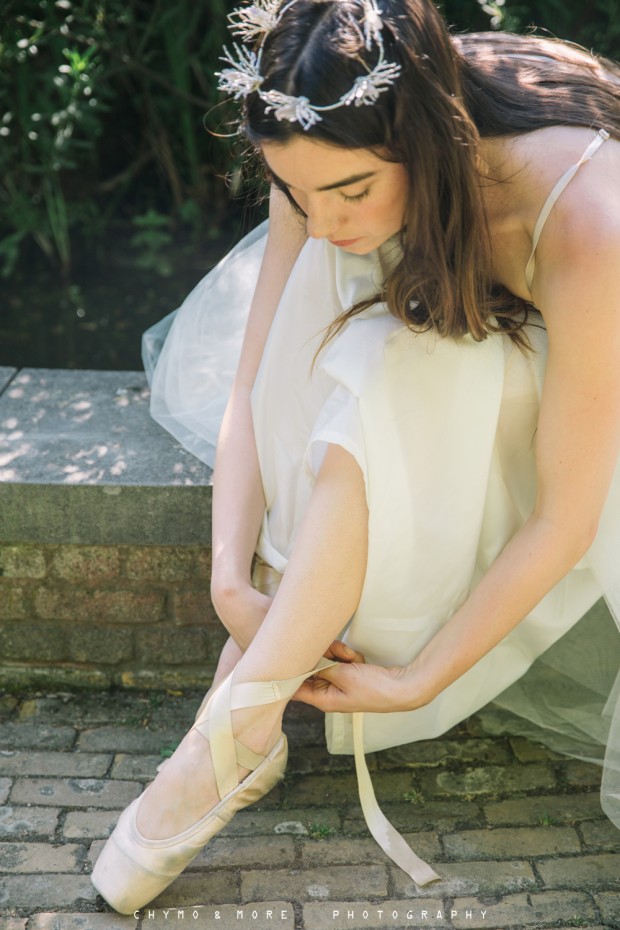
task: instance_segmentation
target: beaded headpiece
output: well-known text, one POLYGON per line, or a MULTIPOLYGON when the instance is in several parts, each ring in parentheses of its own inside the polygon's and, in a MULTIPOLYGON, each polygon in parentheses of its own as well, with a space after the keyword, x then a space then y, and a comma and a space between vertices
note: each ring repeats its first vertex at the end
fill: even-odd
POLYGON ((327 105, 314 105, 304 96, 292 96, 273 90, 261 90, 264 79, 260 72, 263 48, 267 37, 297 0, 290 0, 281 5, 281 0, 256 0, 252 5, 236 9, 229 16, 231 32, 247 43, 255 43, 255 50, 234 42, 232 52, 226 48, 222 60, 229 66, 216 74, 219 78, 218 88, 239 100, 255 92, 267 104, 266 112, 273 112, 277 119, 299 123, 303 130, 308 130, 322 119, 320 113, 351 105, 360 106, 375 103, 379 96, 394 83, 401 71, 401 65, 384 60, 383 25, 377 0, 357 0, 363 8, 362 28, 351 18, 352 27, 358 32, 366 50, 370 51, 374 43, 380 52, 375 67, 355 79, 352 87, 335 102, 327 105))

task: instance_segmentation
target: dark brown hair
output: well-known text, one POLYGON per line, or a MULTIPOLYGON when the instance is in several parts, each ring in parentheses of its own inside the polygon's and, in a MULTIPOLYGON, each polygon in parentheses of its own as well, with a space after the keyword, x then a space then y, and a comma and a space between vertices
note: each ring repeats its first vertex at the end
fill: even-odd
MULTIPOLYGON (((386 60, 401 64, 401 77, 372 105, 343 107, 321 113, 322 120, 305 133, 298 123, 277 120, 258 94, 251 94, 245 101, 243 132, 256 147, 266 142, 284 143, 295 134, 347 148, 371 148, 384 158, 404 164, 409 180, 404 226, 400 234, 403 258, 385 278, 381 295, 346 310, 329 330, 331 336, 351 317, 378 299, 385 300, 391 313, 413 328, 433 328, 443 335, 458 337, 468 333, 478 341, 500 328, 525 345, 521 330, 530 305, 501 288, 493 288, 490 280, 488 232, 478 167, 480 137, 516 135, 556 124, 606 129, 620 138, 620 68, 571 44, 529 36, 489 33, 451 36, 432 0, 381 0, 386 60)), ((263 89, 309 98, 315 106, 333 103, 350 89, 356 77, 377 63, 378 49, 365 50, 359 27, 364 6, 357 0, 297 0, 266 40, 262 55, 263 89)))

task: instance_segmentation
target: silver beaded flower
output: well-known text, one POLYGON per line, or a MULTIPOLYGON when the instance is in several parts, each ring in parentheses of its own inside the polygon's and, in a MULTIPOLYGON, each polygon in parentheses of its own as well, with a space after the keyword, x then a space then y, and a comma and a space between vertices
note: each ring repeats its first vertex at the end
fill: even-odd
POLYGON ((232 47, 238 58, 233 58, 231 52, 225 49, 225 54, 221 60, 228 63, 231 67, 225 68, 220 72, 216 72, 216 76, 219 77, 218 88, 223 91, 232 95, 237 100, 242 99, 258 89, 262 83, 263 79, 259 72, 260 61, 258 55, 252 51, 235 43, 232 47))
POLYGON ((231 32, 241 37, 243 41, 250 42, 260 36, 265 35, 273 30, 277 22, 278 16, 279 0, 259 0, 253 5, 235 10, 228 17, 231 24, 231 32))
POLYGON ((359 106, 373 103, 377 100, 381 93, 388 89, 398 76, 401 70, 400 65, 386 62, 379 63, 373 70, 366 75, 362 75, 355 79, 352 89, 342 97, 340 102, 344 105, 352 105, 359 106))
POLYGON ((266 112, 273 111, 278 121, 298 122, 305 131, 322 119, 310 103, 307 97, 301 96, 297 97, 286 95, 277 91, 270 91, 261 94, 261 99, 267 103, 266 112))

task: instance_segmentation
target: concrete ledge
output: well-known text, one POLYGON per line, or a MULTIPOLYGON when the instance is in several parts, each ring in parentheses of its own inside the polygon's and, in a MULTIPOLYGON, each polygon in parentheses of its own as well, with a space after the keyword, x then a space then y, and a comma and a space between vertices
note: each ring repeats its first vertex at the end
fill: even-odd
POLYGON ((175 442, 173 438, 151 420, 148 410, 148 389, 144 373, 52 370, 0 368, 0 543, 68 543, 77 544, 210 545, 211 470, 175 442))

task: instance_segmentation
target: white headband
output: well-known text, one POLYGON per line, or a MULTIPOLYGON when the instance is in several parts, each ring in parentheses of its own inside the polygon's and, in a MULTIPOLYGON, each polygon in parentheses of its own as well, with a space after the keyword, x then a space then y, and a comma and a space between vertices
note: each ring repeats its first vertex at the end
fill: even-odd
POLYGON ((383 25, 377 0, 357 0, 363 7, 363 35, 356 22, 350 21, 363 40, 366 49, 371 50, 373 43, 379 48, 379 60, 373 69, 355 79, 353 86, 334 103, 327 105, 314 105, 304 96, 290 96, 274 90, 268 91, 260 90, 264 79, 260 72, 261 58, 266 38, 297 0, 290 0, 280 7, 280 0, 257 0, 253 5, 235 10, 229 16, 231 31, 245 42, 259 41, 256 52, 234 42, 233 49, 236 57, 226 48, 222 60, 230 66, 217 73, 219 89, 230 94, 238 101, 255 92, 267 105, 266 112, 273 111, 277 119, 298 122, 305 131, 321 120, 320 113, 353 104, 359 106, 375 103, 381 93, 388 89, 400 74, 401 65, 385 61, 382 31, 383 25))

